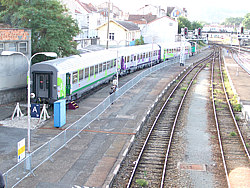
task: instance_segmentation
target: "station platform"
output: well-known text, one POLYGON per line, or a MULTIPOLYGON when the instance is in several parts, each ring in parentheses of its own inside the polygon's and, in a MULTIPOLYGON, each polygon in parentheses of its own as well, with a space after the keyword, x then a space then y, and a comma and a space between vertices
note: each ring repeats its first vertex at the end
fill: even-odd
MULTIPOLYGON (((164 68, 147 76, 115 102, 95 121, 86 129, 80 133, 80 137, 74 138, 69 144, 54 155, 53 162, 47 161, 36 170, 34 172, 35 176, 31 176, 23 180, 17 187, 33 187, 42 188, 53 187, 57 188, 70 187, 104 187, 108 186, 117 172, 119 166, 136 134, 141 123, 154 103, 156 99, 167 86, 182 70, 193 63, 193 62, 203 58, 205 54, 210 54, 209 49, 186 60, 185 68, 177 63, 164 68)), ((105 87, 92 95, 82 100, 77 110, 67 111, 66 125, 63 128, 59 129, 53 127, 53 118, 45 122, 31 132, 31 150, 33 151, 44 143, 48 141, 81 117, 83 115, 96 106, 109 95, 110 87, 105 87)), ((23 128, 9 127, 2 125, 0 128, 0 171, 4 172, 16 163, 16 151, 15 146, 19 140, 27 136, 27 129, 23 128)), ((120 87, 127 82, 132 77, 126 76, 119 80, 120 87)), ((133 74, 139 74, 138 71, 133 74)))
POLYGON ((248 122, 248 127, 250 124, 250 75, 246 72, 236 63, 234 61, 229 55, 227 52, 224 52, 224 57, 226 70, 227 70, 230 83, 234 93, 235 94, 237 95, 240 103, 241 102, 243 115, 247 122, 248 122))

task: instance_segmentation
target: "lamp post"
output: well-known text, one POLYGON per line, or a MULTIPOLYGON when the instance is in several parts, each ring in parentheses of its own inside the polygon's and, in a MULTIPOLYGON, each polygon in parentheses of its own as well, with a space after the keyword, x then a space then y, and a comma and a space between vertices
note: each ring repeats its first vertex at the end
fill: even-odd
POLYGON ((31 152, 30 147, 30 72, 31 62, 34 56, 39 55, 44 55, 50 57, 57 57, 57 54, 53 52, 41 52, 35 53, 29 60, 28 57, 26 55, 21 52, 9 51, 2 51, 1 55, 5 56, 9 56, 15 54, 19 54, 26 58, 26 59, 28 63, 27 79, 28 89, 27 94, 28 92, 27 100, 28 104, 27 108, 28 124, 28 151, 26 152, 30 153, 31 152))
MULTIPOLYGON (((116 47, 117 53, 116 66, 116 71, 117 85, 117 90, 118 88, 118 75, 119 77, 118 70, 118 45, 121 44, 119 43, 124 41, 127 42, 127 40, 122 40, 118 41, 114 40, 110 40, 110 43, 112 41, 116 42, 117 46, 116 47)), ((121 65, 121 64, 120 63, 120 65, 121 65)))

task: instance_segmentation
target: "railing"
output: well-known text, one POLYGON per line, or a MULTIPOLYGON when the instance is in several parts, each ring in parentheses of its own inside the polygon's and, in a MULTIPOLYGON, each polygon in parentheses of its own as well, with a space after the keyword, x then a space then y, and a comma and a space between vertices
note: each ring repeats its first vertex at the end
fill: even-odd
POLYGON ((87 113, 78 120, 52 139, 44 144, 33 152, 28 155, 25 159, 20 162, 3 174, 4 179, 5 181, 6 187, 13 187, 20 183, 26 177, 33 173, 37 168, 48 160, 53 160, 52 157, 55 154, 80 133, 84 129, 95 120, 115 101, 125 93, 131 88, 136 85, 139 81, 148 75, 171 64, 173 64, 179 61, 177 57, 176 59, 164 62, 150 68, 149 68, 138 75, 133 79, 120 88, 116 90, 113 94, 107 97, 106 99, 93 109, 87 113))

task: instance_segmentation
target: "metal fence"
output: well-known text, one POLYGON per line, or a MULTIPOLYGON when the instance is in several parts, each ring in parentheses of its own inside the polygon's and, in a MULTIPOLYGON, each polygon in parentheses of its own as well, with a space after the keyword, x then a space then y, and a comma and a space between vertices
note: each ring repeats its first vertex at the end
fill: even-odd
POLYGON ((115 101, 141 80, 148 75, 162 68, 175 63, 180 60, 177 58, 172 60, 164 62, 147 69, 128 82, 111 95, 106 98, 106 99, 93 109, 80 118, 80 119, 71 125, 66 129, 46 143, 44 144, 33 152, 27 155, 25 159, 20 162, 3 174, 4 179, 7 187, 13 187, 20 183, 22 180, 31 174, 41 165, 48 160, 53 160, 52 156, 61 149, 69 142, 74 138, 79 135, 79 133, 89 125, 95 120, 115 101))

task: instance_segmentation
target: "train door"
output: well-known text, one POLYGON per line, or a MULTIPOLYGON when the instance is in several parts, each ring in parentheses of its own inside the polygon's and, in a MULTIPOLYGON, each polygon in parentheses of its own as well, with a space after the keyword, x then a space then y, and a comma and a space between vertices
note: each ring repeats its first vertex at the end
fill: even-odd
POLYGON ((125 69, 124 56, 122 56, 121 59, 121 69, 124 70, 125 69))
POLYGON ((66 96, 69 96, 70 95, 71 85, 71 75, 72 74, 68 73, 66 75, 66 96))
POLYGON ((36 87, 37 85, 36 90, 36 95, 40 97, 41 98, 48 98, 52 97, 50 95, 51 89, 50 84, 51 86, 50 81, 51 83, 50 78, 50 73, 37 73, 36 76, 36 87))

